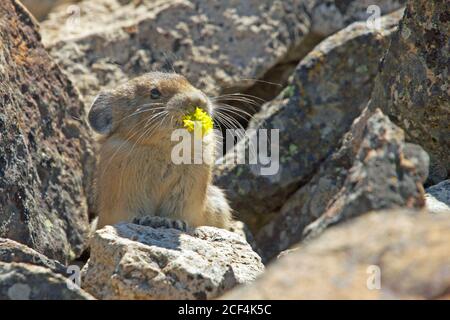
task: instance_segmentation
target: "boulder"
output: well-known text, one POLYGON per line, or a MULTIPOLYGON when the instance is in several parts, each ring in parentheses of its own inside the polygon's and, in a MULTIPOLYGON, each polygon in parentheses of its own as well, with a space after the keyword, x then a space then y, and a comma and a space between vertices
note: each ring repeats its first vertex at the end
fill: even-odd
POLYGON ((33 15, 36 19, 40 21, 44 20, 47 16, 49 12, 50 12, 56 7, 60 5, 65 4, 76 2, 78 1, 76 0, 20 0, 23 4, 33 15))
POLYGON ((52 272, 61 274, 66 275, 67 268, 59 262, 55 260, 50 259, 45 256, 26 246, 15 241, 8 239, 0 238, 0 262, 8 263, 15 262, 25 263, 45 267, 51 270, 52 272))
POLYGON ((91 256, 83 271, 82 287, 96 297, 102 299, 209 299, 217 297, 236 285, 250 282, 263 272, 264 268, 259 257, 241 235, 224 230, 211 227, 201 227, 194 230, 189 234, 173 229, 155 228, 128 223, 120 223, 114 226, 108 226, 96 232, 91 241, 91 256))
POLYGON ((419 144, 429 153, 431 158, 429 184, 434 184, 446 179, 450 170, 450 138, 449 121, 450 107, 449 70, 450 48, 450 2, 437 0, 424 1, 418 0, 409 1, 398 31, 393 38, 390 48, 383 60, 381 72, 378 77, 372 97, 371 108, 381 108, 386 115, 394 122, 405 130, 407 141, 419 144))
POLYGON ((64 262, 77 256, 83 251, 86 245, 86 236, 89 229, 85 190, 86 185, 84 165, 91 157, 90 135, 84 119, 84 107, 75 88, 48 54, 41 43, 38 28, 31 17, 17 1, 4 0, 0 4, 0 117, 0 236, 12 239, 24 244, 49 257, 64 262))
POLYGON ((425 196, 426 202, 426 206, 429 211, 434 213, 445 212, 450 211, 450 180, 445 180, 433 186, 427 188, 425 196))
POLYGON ((81 14, 79 19, 73 19, 63 10, 52 13, 49 19, 42 24, 44 41, 50 52, 76 83, 86 101, 90 102, 101 88, 111 88, 131 78, 146 72, 157 70, 174 70, 188 77, 190 81, 210 94, 217 94, 220 88, 249 86, 285 56, 289 50, 298 46, 309 25, 309 19, 305 12, 303 1, 293 0, 286 1, 254 0, 242 2, 229 1, 177 0, 152 0, 140 1, 98 0, 100 1, 84 1, 78 4, 81 14))
POLYGON ((348 0, 344 1, 338 0, 314 0, 312 1, 307 1, 308 8, 310 13, 312 23, 310 33, 316 37, 324 38, 347 26, 356 21, 367 21, 373 19, 377 13, 381 15, 392 12, 402 7, 406 2, 406 0, 379 0, 375 1, 371 0, 348 0))
MULTIPOLYGON (((344 1, 340 0, 312 0, 303 2, 310 21, 308 32, 304 35, 299 46, 288 51, 288 54, 279 62, 265 73, 262 79, 243 91, 242 93, 256 96, 265 101, 269 101, 276 97, 288 83, 288 78, 294 71, 299 61, 316 45, 328 36, 342 29, 356 21, 366 21, 373 22, 376 14, 383 15, 394 11, 402 7, 406 2, 406 0, 348 0, 344 1)), ((229 102, 236 104, 239 108, 244 108, 251 113, 254 108, 249 108, 249 104, 239 104, 235 102, 229 102)), ((260 102, 256 99, 257 104, 260 102)))
POLYGON ((287 252, 267 268, 266 272, 253 283, 233 290, 222 298, 226 299, 408 299, 449 299, 450 279, 450 257, 448 253, 448 245, 450 241, 450 215, 432 215, 427 212, 413 212, 402 209, 376 212, 362 216, 327 230, 320 237, 287 252))
POLYGON ((8 263, 0 262, 0 300, 90 300, 94 299, 92 296, 75 286, 69 289, 68 284, 69 280, 58 274, 53 273, 51 270, 44 267, 23 263, 8 263))
POLYGON ((311 180, 295 193, 282 208, 278 216, 260 230, 257 236, 258 248, 265 259, 269 259, 301 240, 306 236, 315 236, 329 225, 374 210, 400 207, 421 208, 425 202, 422 184, 427 176, 428 156, 418 145, 405 144, 403 131, 392 123, 380 110, 372 113, 366 108, 360 117, 356 119, 350 131, 345 135, 343 145, 325 161, 311 180))
MULTIPOLYGON (((262 78, 280 83, 285 82, 296 62, 303 57, 315 44, 329 34, 358 19, 365 20, 369 15, 366 11, 368 3, 354 0, 346 1, 346 5, 341 5, 341 1, 331 1, 317 0, 313 1, 291 0, 282 1, 262 0, 235 1, 171 0, 145 0, 141 1, 121 0, 98 0, 78 2, 79 16, 74 17, 64 9, 54 11, 42 25, 44 41, 51 53, 76 83, 86 101, 90 103, 100 88, 110 88, 142 73, 155 70, 174 70, 187 76, 191 82, 211 95, 216 95, 221 92, 242 91, 257 84, 264 88, 258 92, 278 92, 280 86, 254 81, 262 78), (310 34, 311 16, 317 18, 315 34, 310 34), (320 28, 323 18, 334 23, 328 23, 326 31, 320 28)), ((378 5, 382 14, 399 8, 404 1, 388 0, 373 0, 369 3, 378 5)))
POLYGON ((263 175, 259 169, 247 164, 231 164, 235 151, 248 153, 249 146, 242 141, 224 157, 225 162, 216 168, 216 182, 225 189, 237 216, 245 221, 254 232, 273 217, 273 212, 277 212, 293 192, 310 179, 320 165, 336 148, 343 134, 348 131, 353 121, 367 104, 373 85, 373 81, 378 71, 379 60, 388 46, 391 37, 402 14, 401 10, 380 19, 381 29, 369 28, 365 22, 356 22, 326 39, 313 49, 298 65, 288 86, 277 99, 264 106, 261 112, 257 113, 250 123, 248 128, 257 129, 279 129, 279 171, 275 174, 263 175))

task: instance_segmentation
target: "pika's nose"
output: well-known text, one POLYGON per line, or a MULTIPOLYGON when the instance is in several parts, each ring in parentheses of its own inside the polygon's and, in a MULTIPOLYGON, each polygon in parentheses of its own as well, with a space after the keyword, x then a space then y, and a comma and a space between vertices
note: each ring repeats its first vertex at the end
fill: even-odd
POLYGON ((202 109, 207 111, 208 103, 206 96, 203 93, 199 92, 192 92, 187 95, 187 106, 190 112, 191 111, 195 110, 195 108, 199 107, 202 109))

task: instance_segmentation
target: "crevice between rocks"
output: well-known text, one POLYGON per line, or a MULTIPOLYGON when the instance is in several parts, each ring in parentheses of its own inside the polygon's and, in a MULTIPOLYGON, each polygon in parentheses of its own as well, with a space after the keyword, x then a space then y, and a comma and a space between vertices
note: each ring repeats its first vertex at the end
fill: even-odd
MULTIPOLYGON (((253 96, 252 100, 256 103, 254 106, 248 103, 244 103, 228 100, 222 101, 247 112, 252 116, 258 112, 263 104, 271 101, 277 97, 286 87, 292 74, 299 63, 316 45, 322 41, 325 37, 317 34, 310 33, 305 36, 299 45, 292 48, 271 68, 265 72, 263 76, 257 79, 246 79, 242 82, 254 82, 248 86, 243 85, 224 88, 220 91, 219 95, 230 94, 241 94, 249 97, 253 96)), ((227 113, 241 124, 245 128, 247 127, 250 117, 247 115, 242 114, 243 118, 231 113, 227 113)))

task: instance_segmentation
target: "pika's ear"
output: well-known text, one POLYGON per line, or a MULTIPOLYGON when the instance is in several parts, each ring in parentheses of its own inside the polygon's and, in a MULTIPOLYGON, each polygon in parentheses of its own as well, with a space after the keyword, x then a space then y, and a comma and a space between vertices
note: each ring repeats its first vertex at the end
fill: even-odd
POLYGON ((112 109, 110 104, 109 93, 100 93, 94 100, 91 106, 88 116, 88 120, 90 125, 92 129, 98 133, 105 135, 110 133, 112 129, 112 109))

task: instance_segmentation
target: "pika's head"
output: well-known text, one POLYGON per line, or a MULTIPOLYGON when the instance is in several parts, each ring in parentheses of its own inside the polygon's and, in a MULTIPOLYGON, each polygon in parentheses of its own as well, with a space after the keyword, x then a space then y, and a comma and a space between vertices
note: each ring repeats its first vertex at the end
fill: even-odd
POLYGON ((200 90, 191 85, 187 79, 181 75, 173 73, 152 72, 135 78, 112 90, 103 91, 95 98, 88 115, 89 124, 96 132, 106 136, 116 133, 130 137, 131 135, 144 137, 152 135, 159 131, 167 131, 182 127, 182 120, 183 116, 193 111, 198 107, 211 115, 213 110, 213 105, 209 98, 200 90))

